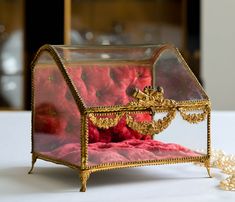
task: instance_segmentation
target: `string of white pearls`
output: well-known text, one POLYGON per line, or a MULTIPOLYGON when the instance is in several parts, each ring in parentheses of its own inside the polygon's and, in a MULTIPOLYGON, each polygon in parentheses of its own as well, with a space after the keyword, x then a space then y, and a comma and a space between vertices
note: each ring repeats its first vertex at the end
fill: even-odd
MULTIPOLYGON (((220 186, 219 187, 224 190, 231 191, 235 191, 235 155, 227 155, 224 151, 220 150, 212 150, 211 154, 210 167, 220 169, 222 173, 229 175, 228 177, 220 182, 220 186)), ((201 150, 200 152, 202 152, 201 150)))

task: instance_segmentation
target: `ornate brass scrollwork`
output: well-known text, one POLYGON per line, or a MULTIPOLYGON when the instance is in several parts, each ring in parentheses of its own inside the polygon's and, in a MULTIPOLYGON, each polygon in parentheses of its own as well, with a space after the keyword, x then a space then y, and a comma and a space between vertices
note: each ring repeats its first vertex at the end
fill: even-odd
POLYGON ((176 113, 176 109, 172 109, 172 110, 168 112, 166 116, 162 119, 154 120, 150 122, 142 121, 144 122, 139 122, 135 121, 133 117, 129 115, 126 116, 126 121, 128 126, 134 130, 135 130, 142 134, 148 135, 152 135, 157 134, 161 132, 169 126, 171 122, 175 117, 176 113))
POLYGON ((179 111, 183 119, 191 123, 195 124, 205 120, 210 110, 210 106, 203 106, 199 107, 195 105, 196 106, 183 106, 181 107, 177 106, 177 102, 173 100, 164 98, 164 91, 162 87, 158 87, 155 89, 152 87, 148 86, 142 91, 136 88, 133 97, 136 99, 125 106, 128 108, 139 110, 144 110, 152 112, 152 116, 156 111, 159 112, 166 112, 167 114, 163 119, 153 120, 150 122, 145 121, 139 122, 135 120, 134 116, 131 115, 131 112, 118 112, 108 113, 105 115, 97 115, 93 113, 89 113, 89 118, 95 126, 99 128, 106 129, 116 126, 122 117, 126 114, 126 124, 132 129, 137 131, 142 134, 151 135, 157 134, 161 132, 169 126, 171 122, 175 117, 177 111, 179 111), (194 110, 202 110, 202 113, 189 113, 194 110))
MULTIPOLYGON (((202 108, 204 109, 200 109, 204 111, 201 113, 195 113, 191 114, 189 113, 190 114, 185 113, 189 110, 182 108, 178 108, 178 110, 180 113, 183 119, 189 122, 190 123, 195 124, 205 120, 209 112, 209 108, 207 107, 202 108)), ((196 110, 198 110, 197 108, 196 110)))
POLYGON ((168 112, 166 116, 162 119, 156 120, 154 120, 150 122, 142 121, 144 122, 139 122, 135 121, 133 117, 129 115, 126 115, 126 117, 127 125, 134 130, 135 130, 142 134, 147 134, 152 135, 157 134, 161 132, 169 126, 171 122, 175 117, 176 113, 176 103, 174 100, 166 99, 164 97, 164 91, 162 87, 158 87, 155 89, 150 86, 146 86, 143 91, 136 89, 135 94, 134 92, 133 97, 137 99, 136 100, 129 103, 130 106, 143 107, 149 108, 153 113, 156 109, 161 109, 168 112))
POLYGON ((154 112, 159 110, 166 111, 167 115, 162 119, 156 120, 149 122, 144 121, 140 122, 135 121, 133 117, 128 113, 124 112, 120 113, 115 113, 115 118, 108 117, 102 118, 102 116, 98 116, 93 113, 89 113, 89 118, 93 124, 100 128, 107 129, 116 126, 120 120, 123 115, 126 114, 126 122, 129 127, 137 131, 142 134, 147 134, 152 135, 157 134, 166 129, 174 118, 176 113, 176 103, 174 100, 164 99, 164 92, 162 87, 157 87, 156 90, 149 86, 146 86, 143 91, 136 89, 133 95, 133 97, 137 99, 131 102, 127 106, 136 107, 137 110, 142 107, 146 108, 154 112))
POLYGON ((144 107, 154 108, 152 107, 170 108, 175 107, 176 103, 174 100, 166 99, 164 97, 164 91, 162 87, 157 87, 156 91, 153 87, 150 86, 146 86, 143 91, 136 89, 133 95, 134 99, 135 98, 137 99, 133 101, 128 104, 129 106, 144 107))
POLYGON ((116 126, 123 115, 125 113, 120 113, 116 114, 114 118, 107 117, 103 118, 98 117, 100 116, 95 116, 94 113, 90 113, 89 116, 90 119, 94 125, 100 128, 107 129, 111 127, 112 127, 116 126))

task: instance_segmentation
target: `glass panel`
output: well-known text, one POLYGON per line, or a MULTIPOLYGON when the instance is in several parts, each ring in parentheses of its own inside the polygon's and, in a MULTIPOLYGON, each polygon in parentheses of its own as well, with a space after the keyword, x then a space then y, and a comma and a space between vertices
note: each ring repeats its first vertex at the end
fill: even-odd
MULTIPOLYGON (((129 162, 153 160, 159 160, 192 157, 199 157, 205 155, 198 150, 204 149, 206 153, 206 121, 192 126, 188 123, 184 121, 178 116, 174 119, 168 128, 161 132, 152 139, 152 136, 143 134, 132 128, 127 122, 124 115, 116 126, 105 129, 100 128, 96 126, 92 118, 89 121, 89 131, 88 162, 90 166, 106 163, 123 162, 129 162)), ((136 113, 131 115, 136 122, 142 122, 144 121, 151 122, 152 116, 148 113, 136 113)), ((159 118, 159 115, 161 119, 166 115, 162 113, 155 116, 155 120, 159 118)), ((115 115, 105 116, 96 116, 102 118, 115 118, 115 115)))
POLYGON ((143 44, 163 44, 161 43, 174 44, 185 55, 187 55, 187 61, 200 82, 201 81, 200 72, 200 17, 200 1, 174 0, 127 0, 71 0, 71 20, 70 41, 72 45, 91 44, 143 44))
POLYGON ((73 65, 67 68, 68 72, 86 105, 90 107, 93 106, 103 106, 124 105, 134 98, 132 98, 132 94, 135 88, 139 88, 142 89, 146 86, 151 85, 152 81, 151 70, 150 66, 137 64, 103 64, 99 64, 93 65, 73 65))
POLYGON ((102 106, 125 105, 132 99, 133 89, 138 88, 142 90, 146 86, 152 85, 152 60, 151 60, 161 46, 134 46, 128 47, 118 46, 114 47, 100 46, 73 47, 70 49, 65 46, 55 46, 59 52, 61 57, 64 58, 65 65, 70 77, 85 103, 89 107, 102 106))
MULTIPOLYGON (((192 151, 205 151, 202 153, 206 153, 207 145, 207 120, 205 120, 196 124, 192 124, 182 119, 180 113, 177 113, 175 118, 167 128, 163 131, 157 135, 153 136, 155 140, 164 142, 170 144, 176 144, 188 149, 192 151)), ((165 116, 165 113, 156 113, 154 119, 156 120, 165 116)), ((199 110, 197 111, 185 112, 188 114, 199 113, 203 113, 201 112, 203 111, 199 110)), ((181 156, 181 152, 179 150, 176 156, 181 156)))
POLYGON ((91 46, 87 45, 81 46, 65 46, 57 45, 59 46, 54 46, 62 59, 66 62, 72 62, 72 63, 76 62, 89 61, 89 62, 94 61, 107 61, 114 60, 129 61, 133 61, 137 60, 138 61, 150 59, 153 55, 161 46, 156 45, 150 46, 152 45, 132 46, 132 48, 131 48, 127 46, 105 46, 99 45, 95 46, 95 45, 91 46))
POLYGON ((59 69, 51 57, 48 53, 43 53, 36 65, 34 69, 34 119, 34 125, 33 136, 34 146, 33 151, 45 155, 54 159, 60 160, 77 165, 80 165, 80 137, 81 117, 76 104, 68 87, 59 69))
POLYGON ((162 52, 157 60, 157 61, 154 66, 154 87, 159 86, 163 87, 164 91, 164 96, 169 99, 173 99, 177 101, 192 100, 200 100, 207 99, 207 97, 203 91, 202 88, 197 85, 195 77, 193 76, 191 72, 187 70, 187 68, 181 60, 176 54, 173 50, 168 49, 162 52))
MULTIPOLYGON (((122 117, 117 125, 108 129, 102 129, 95 126, 93 122, 89 119, 89 132, 88 161, 88 165, 90 166, 105 163, 121 162, 125 162, 138 161, 144 159, 145 149, 140 146, 144 146, 144 142, 151 141, 151 137, 146 135, 142 135, 128 127, 126 121, 125 117, 122 117)), ((137 117, 139 121, 147 120, 151 120, 151 116, 147 113, 145 114, 136 114, 135 117, 137 117)), ((104 118, 108 116, 98 116, 104 118)), ((146 153, 151 154, 147 150, 146 153)))

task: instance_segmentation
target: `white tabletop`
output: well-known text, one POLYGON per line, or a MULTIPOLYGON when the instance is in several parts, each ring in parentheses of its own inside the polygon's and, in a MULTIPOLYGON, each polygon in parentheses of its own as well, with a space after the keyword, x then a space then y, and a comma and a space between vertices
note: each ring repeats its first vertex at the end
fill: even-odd
MULTIPOLYGON (((221 190, 218 188, 219 180, 226 176, 221 175, 216 169, 212 169, 213 178, 208 178, 205 168, 189 164, 166 165, 124 169, 93 173, 88 181, 88 187, 87 192, 83 193, 79 192, 80 184, 78 175, 71 169, 44 161, 38 160, 32 175, 27 174, 31 164, 30 145, 30 125, 31 121, 30 112, 0 112, 0 202, 31 201, 35 202, 40 201, 57 201, 55 202, 64 201, 80 201, 84 202, 89 201, 115 201, 133 201, 137 202, 150 201, 178 201, 182 202, 203 201, 235 201, 235 193, 221 190)), ((235 154, 235 112, 212 112, 212 148, 221 149, 229 153, 235 154)))

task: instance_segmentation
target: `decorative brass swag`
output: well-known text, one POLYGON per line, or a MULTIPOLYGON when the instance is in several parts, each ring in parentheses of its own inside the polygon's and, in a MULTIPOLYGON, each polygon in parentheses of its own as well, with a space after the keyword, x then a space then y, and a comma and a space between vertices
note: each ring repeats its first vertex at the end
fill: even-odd
POLYGON ((167 112, 166 116, 161 119, 155 120, 149 121, 151 122, 145 121, 139 122, 135 120, 134 115, 135 113, 128 112, 123 112, 107 113, 105 118, 104 115, 98 115, 94 113, 89 113, 89 118, 92 123, 99 128, 104 129, 108 129, 108 128, 116 126, 122 117, 126 116, 126 122, 129 127, 138 132, 145 135, 151 135, 158 134, 168 127, 174 118, 178 110, 183 119, 190 123, 195 124, 205 120, 210 110, 208 106, 197 107, 197 106, 188 108, 182 107, 177 106, 177 102, 173 100, 164 98, 164 91, 162 87, 157 87, 156 91, 152 86, 146 86, 143 91, 136 89, 132 96, 136 99, 125 106, 128 108, 134 108, 138 111, 141 109, 145 109, 149 111, 153 116, 157 112, 167 112), (194 110, 198 110, 203 111, 200 113, 186 113, 194 110), (109 117, 113 115, 115 117, 109 117))

